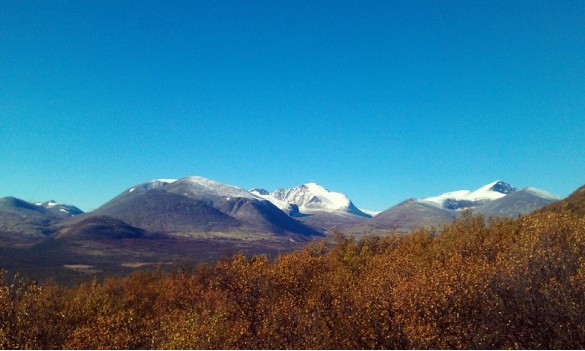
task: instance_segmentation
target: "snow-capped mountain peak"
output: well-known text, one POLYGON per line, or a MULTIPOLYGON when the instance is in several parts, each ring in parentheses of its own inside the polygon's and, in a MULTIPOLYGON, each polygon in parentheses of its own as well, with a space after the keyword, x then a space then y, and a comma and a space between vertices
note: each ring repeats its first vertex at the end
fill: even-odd
POLYGON ((466 208, 473 208, 486 202, 501 198, 517 190, 517 189, 506 183, 500 180, 498 180, 485 185, 474 191, 466 190, 460 190, 446 193, 436 196, 423 198, 419 200, 419 202, 439 208, 450 210, 460 210, 466 208))
POLYGON ((251 189, 248 191, 254 195, 258 196, 262 196, 269 195, 269 192, 267 190, 260 188, 253 188, 255 189, 251 189))
POLYGON ((199 176, 189 176, 179 179, 155 179, 129 189, 127 193, 131 193, 139 189, 142 191, 149 191, 159 189, 170 192, 197 198, 241 198, 258 199, 258 197, 241 188, 234 186, 221 183, 217 181, 199 176))
POLYGON ((342 214, 351 214, 366 217, 370 217, 370 215, 363 212, 356 207, 346 195, 338 192, 333 192, 318 184, 313 182, 307 183, 291 188, 284 188, 278 189, 268 194, 264 193, 261 189, 252 189, 250 192, 255 195, 267 200, 271 202, 282 210, 292 215, 310 214, 318 212, 324 212, 342 214))
POLYGON ((143 184, 139 186, 133 187, 128 190, 128 192, 134 192, 137 188, 141 188, 148 191, 148 190, 159 189, 163 188, 167 185, 173 183, 177 181, 177 179, 154 179, 150 181, 143 184))
POLYGON ((498 180, 481 187, 467 195, 467 199, 472 201, 481 200, 492 200, 497 199, 503 197, 512 192, 518 190, 507 183, 500 180, 498 180))
POLYGON ((311 212, 314 211, 334 211, 348 208, 351 202, 347 196, 341 193, 331 192, 316 183, 307 183, 296 187, 285 189, 278 189, 270 194, 277 199, 283 201, 297 205, 301 211, 311 212))

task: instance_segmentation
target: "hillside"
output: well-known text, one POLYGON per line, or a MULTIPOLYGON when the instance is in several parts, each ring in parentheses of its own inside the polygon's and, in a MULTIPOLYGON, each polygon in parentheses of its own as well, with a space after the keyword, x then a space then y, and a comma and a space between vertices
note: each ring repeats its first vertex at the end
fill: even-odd
POLYGON ((451 222, 457 217, 457 213, 430 205, 413 199, 408 199, 364 222, 356 226, 341 230, 347 234, 386 234, 393 232, 407 233, 420 226, 437 226, 451 222))
POLYGON ((566 198, 561 201, 549 205, 541 209, 541 211, 546 212, 560 212, 564 210, 567 210, 578 215, 585 215, 585 184, 571 194, 566 198))
POLYGON ((528 214, 549 204, 556 202, 560 200, 558 197, 537 189, 528 187, 523 189, 513 192, 504 197, 499 198, 476 208, 475 212, 483 214, 488 218, 494 216, 515 218, 520 215, 528 214))

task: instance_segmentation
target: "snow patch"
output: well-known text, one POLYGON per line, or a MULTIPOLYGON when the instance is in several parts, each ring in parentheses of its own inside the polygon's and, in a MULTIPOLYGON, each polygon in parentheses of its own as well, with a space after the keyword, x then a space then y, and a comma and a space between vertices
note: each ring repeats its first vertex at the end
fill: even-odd
POLYGON ((279 199, 274 196, 270 194, 263 194, 254 189, 250 191, 253 195, 254 195, 265 200, 270 202, 285 213, 290 214, 292 210, 290 203, 287 202, 279 199))
POLYGON ((484 186, 469 194, 466 199, 471 201, 482 200, 493 200, 501 198, 505 196, 511 192, 515 191, 516 189, 510 186, 510 185, 499 180, 491 183, 484 186))
POLYGON ((420 202, 426 203, 433 206, 442 208, 445 201, 449 199, 454 199, 459 200, 466 199, 468 195, 472 192, 468 190, 460 190, 458 191, 448 192, 437 196, 420 199, 420 202))
POLYGON ((359 210, 373 217, 374 217, 383 211, 376 211, 364 209, 360 208, 359 210))
POLYGON ((258 197, 239 187, 234 186, 221 183, 213 180, 198 176, 189 176, 181 179, 177 181, 177 184, 181 184, 185 183, 189 185, 189 191, 194 195, 209 195, 221 197, 234 197, 254 199, 258 199, 258 197))
MULTIPOLYGON (((167 185, 173 183, 177 181, 177 179, 154 179, 140 186, 146 190, 150 190, 163 188, 167 185)), ((134 191, 137 187, 133 187, 133 188, 128 191, 130 192, 134 191)))
POLYGON ((158 182, 165 183, 169 184, 178 181, 178 179, 164 178, 159 178, 161 179, 155 179, 150 181, 153 182, 158 182))

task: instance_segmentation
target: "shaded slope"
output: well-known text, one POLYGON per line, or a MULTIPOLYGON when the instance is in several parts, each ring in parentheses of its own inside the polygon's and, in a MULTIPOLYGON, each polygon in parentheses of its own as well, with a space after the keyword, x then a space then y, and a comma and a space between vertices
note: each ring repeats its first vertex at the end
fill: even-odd
POLYGON ((551 203, 558 201, 558 198, 551 195, 547 197, 543 192, 533 188, 524 188, 524 189, 513 192, 506 196, 487 203, 475 209, 475 212, 480 213, 488 217, 496 216, 505 217, 516 217, 520 215, 528 214, 551 203))
POLYGON ((122 221, 106 216, 91 216, 81 220, 70 227, 60 232, 56 237, 62 239, 94 240, 99 239, 112 239, 116 240, 129 238, 134 239, 141 238, 146 235, 146 231, 142 229, 132 226, 122 221))
POLYGON ((76 206, 58 203, 52 200, 41 203, 35 203, 34 205, 45 209, 49 212, 54 214, 59 217, 66 218, 82 214, 85 213, 80 209, 76 207, 76 206))
POLYGON ((254 227, 272 232, 276 234, 282 234, 289 232, 304 235, 320 235, 319 233, 306 225, 292 218, 268 201, 261 201, 253 199, 239 198, 233 198, 226 201, 219 205, 219 209, 226 213, 231 215, 241 220, 254 227))
POLYGON ((387 233, 391 231, 404 232, 408 232, 420 226, 438 225, 451 222, 456 218, 456 212, 445 210, 420 202, 415 199, 408 199, 385 211, 357 226, 343 231, 350 234, 367 233, 387 233))
POLYGON ((44 207, 38 206, 23 200, 13 197, 5 197, 0 199, 0 210, 11 212, 21 213, 21 211, 32 211, 46 214, 47 212, 44 207))
POLYGON ((213 207, 207 203, 176 194, 172 194, 162 190, 155 189, 129 196, 120 196, 107 203, 92 213, 92 215, 106 215, 123 221, 133 226, 156 232, 191 232, 228 230, 241 224, 235 219, 213 207))
POLYGON ((47 236, 53 232, 52 224, 59 220, 60 216, 44 208, 14 197, 6 197, 0 199, 0 246, 26 245, 38 242, 44 240, 47 236))

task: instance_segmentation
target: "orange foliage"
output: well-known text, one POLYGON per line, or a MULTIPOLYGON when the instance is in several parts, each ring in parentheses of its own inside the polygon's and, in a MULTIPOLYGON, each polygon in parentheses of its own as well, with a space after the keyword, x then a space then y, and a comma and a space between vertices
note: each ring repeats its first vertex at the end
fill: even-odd
POLYGON ((213 265, 201 265, 190 271, 137 273, 123 278, 110 278, 101 283, 94 281, 67 288, 50 284, 40 285, 0 275, 0 349, 68 348, 85 349, 354 349, 484 349, 519 348, 580 349, 585 347, 585 218, 566 212, 557 214, 541 213, 515 220, 493 219, 488 226, 484 219, 467 214, 452 224, 439 229, 420 229, 406 236, 365 237, 357 241, 338 235, 335 246, 329 249, 323 241, 313 242, 300 251, 281 255, 271 262, 264 256, 248 257, 237 255, 222 260, 213 265))

